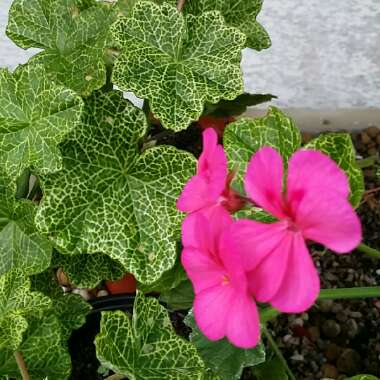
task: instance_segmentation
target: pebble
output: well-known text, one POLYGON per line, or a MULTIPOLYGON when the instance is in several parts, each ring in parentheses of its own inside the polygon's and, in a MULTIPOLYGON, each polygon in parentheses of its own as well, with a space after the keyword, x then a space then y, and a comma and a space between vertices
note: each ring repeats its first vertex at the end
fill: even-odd
POLYGON ((380 134, 380 130, 379 128, 375 126, 371 126, 371 127, 366 128, 364 132, 370 137, 373 138, 380 134))
POLYGON ((336 314, 341 311, 343 310, 343 305, 340 303, 334 303, 331 310, 334 314, 336 314))
POLYGON ((320 310, 324 313, 327 313, 331 311, 334 303, 333 300, 322 300, 318 302, 320 310))
POLYGON ((332 362, 336 361, 342 352, 342 348, 337 345, 338 344, 333 343, 329 343, 326 348, 325 353, 325 355, 328 361, 332 362))
POLYGON ((57 278, 58 282, 61 286, 69 287, 70 286, 70 282, 69 282, 68 278, 62 269, 63 268, 58 268, 57 272, 56 273, 57 278))
POLYGON ((361 134, 361 140, 363 144, 367 144, 371 142, 371 138, 367 133, 363 131, 361 134))
POLYGON ((317 326, 313 326, 309 328, 308 327, 308 331, 310 335, 312 341, 317 341, 320 337, 320 330, 317 326))
POLYGON ((304 356, 298 353, 294 354, 293 357, 292 355, 290 359, 294 361, 296 361, 303 362, 304 360, 304 356))
POLYGON ((340 333, 341 332, 341 328, 339 324, 335 321, 330 319, 329 321, 328 319, 322 327, 322 330, 325 336, 329 338, 333 338, 337 337, 340 333))
POLYGON ((337 367, 339 371, 344 373, 348 375, 353 375, 359 373, 361 369, 362 365, 362 361, 360 356, 357 351, 349 348, 343 351, 339 358, 337 362, 337 367))
POLYGON ((350 319, 345 323, 344 328, 348 337, 352 339, 353 338, 358 334, 359 330, 359 328, 357 322, 356 323, 355 319, 350 319))
POLYGON ((88 290, 86 289, 77 288, 72 290, 72 293, 80 295, 84 300, 90 300, 91 298, 91 296, 88 290))
POLYGON ((109 294, 106 290, 102 289, 103 290, 99 290, 97 293, 97 297, 104 297, 109 295, 109 294))
POLYGON ((322 373, 322 376, 325 378, 333 379, 337 379, 339 374, 337 368, 334 366, 330 364, 327 363, 323 365, 321 369, 322 373))
POLYGON ((349 313, 352 318, 356 318, 357 319, 362 318, 362 316, 363 316, 361 312, 353 311, 352 311, 349 313))

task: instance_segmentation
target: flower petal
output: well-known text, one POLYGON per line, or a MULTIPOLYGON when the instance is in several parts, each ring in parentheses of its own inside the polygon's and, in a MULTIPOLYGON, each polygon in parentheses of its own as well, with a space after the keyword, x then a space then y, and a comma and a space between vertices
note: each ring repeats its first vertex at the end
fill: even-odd
POLYGON ((243 266, 247 272, 253 270, 266 258, 275 250, 285 237, 287 232, 283 222, 278 222, 269 224, 248 220, 240 219, 231 226, 231 238, 234 240, 235 248, 239 253, 242 260, 243 266))
POLYGON ((344 198, 348 197, 350 190, 349 183, 346 175, 342 169, 328 156, 318 151, 308 150, 298 150, 290 159, 288 165, 287 192, 287 199, 293 211, 296 212, 299 203, 304 195, 310 192, 315 194, 319 191, 334 191, 344 198))
POLYGON ((216 204, 224 190, 226 183, 228 172, 226 156, 222 146, 218 144, 217 136, 214 130, 210 128, 203 132, 203 151, 198 161, 197 174, 190 179, 184 188, 177 202, 177 207, 180 211, 190 213, 216 204))
POLYGON ((230 307, 230 304, 236 295, 231 286, 227 286, 219 285, 205 290, 196 295, 194 302, 194 316, 197 324, 204 335, 211 340, 218 340, 224 337, 227 331, 227 324, 230 307))
POLYGON ((283 166, 282 159, 279 153, 274 149, 270 147, 264 147, 258 151, 253 156, 249 162, 244 182, 246 192, 250 198, 268 212, 280 218, 284 216, 282 209, 282 194, 283 166))
POLYGON ((320 283, 318 274, 304 241, 300 233, 294 233, 290 242, 287 246, 288 250, 288 260, 284 277, 281 286, 276 294, 270 301, 273 307, 283 312, 290 313, 299 313, 303 312, 311 307, 317 299, 320 289, 320 283))
POLYGON ((335 192, 329 191, 319 188, 313 193, 305 196, 299 205, 296 217, 296 224, 301 230, 304 237, 322 244, 334 251, 340 253, 350 252, 359 245, 362 239, 361 223, 357 215, 348 200, 335 192))
POLYGON ((217 205, 194 213, 187 216, 182 223, 182 243, 184 247, 189 247, 216 252, 219 245, 219 240, 222 232, 232 224, 233 220, 229 213, 221 206, 217 205))
POLYGON ((255 347, 258 343, 260 338, 260 330, 259 317, 256 305, 253 299, 247 295, 237 294, 233 299, 233 303, 229 306, 230 310, 227 322, 227 339, 236 346, 242 348, 247 349, 255 347))
POLYGON ((217 264, 207 252, 203 252, 192 248, 185 248, 182 253, 181 261, 184 268, 193 285, 195 293, 197 294, 206 289, 211 288, 222 283, 225 272, 221 266, 217 264))

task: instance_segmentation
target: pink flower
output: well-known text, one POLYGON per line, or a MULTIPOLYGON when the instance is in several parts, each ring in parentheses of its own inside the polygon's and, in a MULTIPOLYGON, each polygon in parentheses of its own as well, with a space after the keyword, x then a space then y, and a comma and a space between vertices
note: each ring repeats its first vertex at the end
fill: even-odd
POLYGON ((239 254, 229 236, 230 229, 233 224, 232 218, 223 207, 214 207, 206 213, 198 212, 187 216, 182 226, 182 237, 184 249, 182 255, 182 263, 193 284, 195 293, 194 314, 197 324, 205 336, 211 340, 218 340, 225 337, 236 346, 243 348, 251 348, 257 345, 260 335, 259 318, 255 303, 249 292, 247 278, 239 254))
POLYGON ((189 213, 197 211, 218 205, 222 205, 227 209, 231 211, 236 211, 242 207, 244 202, 242 200, 234 190, 230 188, 230 184, 232 176, 228 174, 227 159, 222 146, 218 144, 218 138, 217 134, 212 128, 208 128, 203 133, 203 151, 198 161, 197 172, 188 182, 184 188, 177 202, 177 208, 181 211, 189 213))
POLYGON ((264 209, 279 219, 278 223, 266 224, 245 220, 238 221, 233 228, 233 236, 243 259, 243 265, 247 271, 250 290, 258 301, 271 303, 274 307, 283 312, 301 312, 307 309, 315 302, 320 290, 319 277, 306 245, 306 240, 312 240, 321 243, 337 253, 345 253, 355 248, 361 242, 361 227, 360 222, 348 199, 350 189, 346 175, 333 160, 320 152, 308 150, 301 150, 295 153, 289 161, 286 182, 286 191, 283 190, 284 174, 282 159, 277 151, 266 146, 258 151, 250 160, 245 179, 245 189, 250 198, 264 209))

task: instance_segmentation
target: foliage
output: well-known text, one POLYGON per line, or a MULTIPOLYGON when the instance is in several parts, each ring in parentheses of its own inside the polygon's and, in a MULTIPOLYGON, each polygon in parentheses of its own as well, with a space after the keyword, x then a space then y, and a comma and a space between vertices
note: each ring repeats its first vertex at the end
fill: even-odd
MULTIPOLYGON (((21 49, 38 48, 37 54, 14 70, 0 69, 0 379, 22 379, 13 353, 21 352, 32 379, 68 379, 72 370, 67 344, 72 332, 83 325, 91 308, 80 296, 63 292, 56 279, 56 269, 61 267, 73 287, 94 288, 106 280, 116 280, 131 271, 139 282, 132 315, 120 311, 103 313, 100 332, 96 339, 97 354, 104 367, 134 379, 206 379, 238 379, 244 367, 252 367, 257 379, 287 379, 277 359, 270 358, 265 364, 264 345, 248 350, 237 349, 225 340, 215 342, 206 340, 190 315, 186 321, 193 331, 189 342, 177 335, 166 310, 180 310, 173 319, 193 308, 194 290, 181 264, 181 226, 184 216, 176 207, 177 200, 186 183, 196 173, 196 159, 192 154, 169 145, 153 145, 151 139, 158 131, 145 119, 155 120, 164 142, 186 135, 185 129, 202 117, 223 118, 220 138, 226 121, 236 120, 226 127, 223 139, 231 170, 236 170, 230 197, 245 201, 242 178, 251 155, 264 146, 274 147, 281 153, 286 167, 289 158, 301 145, 301 136, 293 120, 273 106, 264 118, 236 118, 252 106, 273 100, 274 94, 244 94, 241 64, 242 49, 248 47, 259 51, 270 46, 269 36, 257 19, 264 1, 186 0, 181 12, 176 9, 177 0, 14 0, 9 13, 7 34, 21 49), (144 100, 144 112, 127 101, 120 90, 130 91, 144 100)), ((320 150, 330 156, 347 174, 350 180, 352 205, 358 206, 364 190, 362 173, 356 164, 353 146, 347 134, 326 134, 310 142, 305 148, 320 150)), ((233 216, 271 223, 275 220, 264 211, 248 204, 233 216)), ((373 380, 369 375, 355 378, 373 380)))

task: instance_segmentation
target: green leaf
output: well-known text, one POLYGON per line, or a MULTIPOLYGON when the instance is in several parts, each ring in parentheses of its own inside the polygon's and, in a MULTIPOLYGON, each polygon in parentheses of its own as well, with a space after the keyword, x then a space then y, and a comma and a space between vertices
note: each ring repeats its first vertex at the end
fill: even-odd
POLYGON ((355 151, 350 135, 346 133, 330 133, 322 135, 308 143, 304 148, 311 149, 315 149, 323 152, 331 157, 346 173, 349 179, 351 190, 350 201, 354 207, 358 207, 362 198, 365 189, 364 184, 364 178, 362 170, 358 166, 356 162, 355 151))
MULTIPOLYGON (((71 360, 69 355, 61 340, 59 321, 54 314, 46 313, 42 318, 30 317, 28 320, 29 327, 25 334, 24 340, 19 349, 23 356, 30 375, 33 380, 52 379, 67 380, 71 370, 71 360)), ((21 380, 21 376, 15 360, 14 355, 12 350, 0 350, 0 379, 7 379, 11 378, 21 380)))
POLYGON ((185 272, 179 259, 178 258, 173 268, 163 273, 161 277, 156 281, 150 285, 138 284, 138 289, 145 293, 154 292, 163 293, 161 292, 169 291, 177 286, 188 278, 185 272))
POLYGON ((81 296, 70 293, 64 293, 57 281, 56 276, 53 270, 50 269, 31 278, 32 284, 32 289, 40 292, 49 297, 52 301, 53 309, 52 313, 54 313, 60 323, 61 336, 64 343, 70 336, 72 331, 83 326, 86 321, 86 317, 92 308, 81 296))
POLYGON ((255 106, 270 101, 274 98, 278 98, 276 96, 269 94, 253 94, 245 93, 240 95, 233 100, 222 100, 216 104, 206 104, 204 115, 210 115, 216 117, 227 117, 238 116, 246 112, 247 108, 251 106, 255 106))
POLYGON ((14 351, 21 343, 22 339, 22 335, 28 327, 26 316, 30 315, 34 315, 38 316, 51 307, 51 303, 49 299, 40 293, 30 291, 30 281, 21 271, 13 270, 0 277, 0 348, 3 347, 0 351, 7 347, 11 348, 14 351))
POLYGON ((189 280, 181 282, 176 288, 164 292, 160 294, 160 301, 166 303, 170 309, 175 310, 186 310, 190 309, 193 305, 194 299, 194 294, 193 287, 190 281, 189 280))
POLYGON ((125 273, 124 267, 118 262, 112 259, 108 256, 100 253, 88 254, 65 255, 55 252, 53 255, 53 266, 57 267, 61 267, 71 283, 72 284, 79 288, 95 288, 102 280, 112 280, 112 281, 120 279, 125 273))
POLYGON ((194 346, 177 335, 173 329, 167 311, 153 298, 146 298, 139 292, 136 297, 132 318, 120 311, 102 313, 101 329, 95 341, 98 357, 101 363, 115 372, 137 380, 161 379, 170 380, 174 379, 181 380, 205 379, 205 367, 194 346))
POLYGON ((50 264, 52 249, 50 242, 44 237, 39 234, 35 226, 34 222, 37 206, 31 202, 26 200, 19 200, 15 199, 16 187, 5 175, 2 175, 0 169, 0 276, 13 269, 19 269, 29 274, 39 273, 46 269, 50 264))
POLYGON ((221 99, 233 99, 243 92, 243 80, 240 66, 241 52, 245 42, 245 36, 238 30, 227 25, 219 12, 206 12, 198 17, 190 15, 185 16, 169 4, 158 5, 152 2, 141 1, 136 4, 128 17, 120 18, 111 28, 114 37, 123 51, 116 62, 113 74, 113 82, 120 88, 126 91, 133 91, 138 97, 148 99, 153 113, 162 123, 164 127, 178 131, 185 129, 193 121, 198 120, 203 111, 204 102, 216 103, 221 99))
POLYGON ((50 236, 64 254, 96 253, 105 253, 125 267, 125 271, 133 273, 138 281, 145 283, 151 283, 159 279, 162 274, 174 266, 176 258, 176 242, 180 236, 180 229, 183 216, 176 208, 176 201, 186 182, 194 174, 196 162, 192 155, 169 146, 160 146, 149 149, 140 154, 139 146, 147 128, 145 117, 142 111, 134 107, 117 92, 111 92, 104 94, 96 94, 87 100, 82 123, 70 136, 62 147, 64 159, 64 168, 61 172, 41 177, 42 187, 45 195, 37 214, 36 221, 39 229, 50 236))
POLYGON ((31 166, 37 170, 43 173, 59 170, 62 165, 60 153, 57 146, 64 138, 67 133, 74 129, 80 118, 82 107, 82 101, 74 92, 52 82, 47 77, 44 69, 41 65, 33 66, 28 65, 20 67, 12 74, 6 69, 0 69, 0 162, 5 171, 12 179, 22 174, 23 170, 31 166))
MULTIPOLYGON (((256 19, 262 7, 263 0, 238 0, 187 0, 185 4, 184 10, 189 13, 198 16, 205 12, 216 10, 221 12, 228 25, 236 27, 247 36, 246 47, 258 50, 269 48, 271 45, 271 41, 269 35, 260 23, 256 19)), ((176 0, 171 0, 173 4, 176 0)))
POLYGON ((231 169, 237 168, 237 183, 239 190, 243 189, 242 181, 249 161, 254 153, 264 146, 270 146, 278 150, 286 163, 289 158, 301 145, 301 136, 292 119, 287 116, 281 111, 274 107, 270 107, 266 117, 256 119, 244 118, 240 119, 235 122, 228 125, 224 134, 224 146, 229 162, 231 169))
POLYGON ((256 380, 288 380, 288 376, 286 370, 281 361, 276 357, 260 365, 253 368, 252 371, 254 375, 256 380))
POLYGON ((194 344, 205 363, 211 370, 219 376, 221 380, 240 380, 243 369, 247 367, 255 366, 265 361, 265 354, 264 345, 261 343, 253 349, 241 349, 234 346, 225 339, 217 341, 210 341, 200 331, 195 322, 192 312, 191 311, 185 319, 185 324, 192 329, 192 333, 190 335, 190 341, 194 344))
POLYGON ((249 207, 251 208, 241 210, 234 214, 235 218, 239 219, 243 218, 245 219, 249 219, 257 221, 264 223, 272 223, 277 221, 277 219, 268 213, 264 210, 260 208, 254 207, 249 207))
POLYGON ((379 378, 372 375, 359 375, 349 378, 345 379, 347 380, 379 380, 379 378))
POLYGON ((106 80, 106 70, 104 60, 104 53, 107 42, 109 27, 114 19, 114 15, 110 7, 91 0, 87 1, 79 0, 15 0, 10 9, 7 35, 19 46, 25 49, 33 47, 44 50, 32 58, 32 62, 42 63, 48 71, 59 81, 82 95, 87 96, 94 90, 103 86, 106 80))

